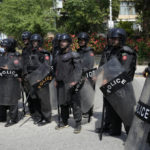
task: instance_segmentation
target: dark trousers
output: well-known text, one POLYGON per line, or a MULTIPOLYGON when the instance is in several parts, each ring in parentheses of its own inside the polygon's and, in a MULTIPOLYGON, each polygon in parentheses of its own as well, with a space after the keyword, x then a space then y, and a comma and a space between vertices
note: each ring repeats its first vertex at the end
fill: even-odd
POLYGON ((6 121, 7 116, 5 106, 0 106, 0 122, 2 122, 6 121))
POLYGON ((28 101, 28 105, 29 111, 33 119, 41 119, 41 114, 40 110, 41 108, 39 99, 35 98, 33 98, 29 96, 28 101))
POLYGON ((43 119, 49 122, 51 121, 51 109, 50 98, 49 89, 49 85, 48 85, 43 88, 37 91, 37 96, 38 102, 40 105, 40 111, 42 119, 43 119))
POLYGON ((108 127, 110 130, 110 132, 115 133, 120 133, 121 131, 122 121, 120 117, 118 115, 113 108, 105 98, 104 98, 106 111, 105 112, 105 122, 104 120, 105 124, 105 127, 108 127))
POLYGON ((1 111, 3 111, 2 114, 3 112, 2 116, 5 117, 7 116, 7 121, 12 120, 10 121, 17 122, 18 120, 18 105, 13 105, 9 106, 0 106, 3 110, 1 111), (8 109, 8 114, 7 112, 8 109))
POLYGON ((61 105, 61 117, 64 124, 67 124, 68 123, 69 115, 69 110, 70 106, 72 107, 73 111, 73 115, 76 122, 76 123, 81 124, 82 116, 81 105, 80 100, 79 100, 77 95, 75 94, 74 93, 71 97, 71 101, 70 104, 67 104, 61 105))
POLYGON ((50 98, 49 91, 49 87, 48 85, 46 86, 45 87, 38 90, 35 90, 37 91, 33 94, 35 94, 35 98, 33 98, 30 96, 29 95, 28 101, 28 105, 30 113, 33 119, 36 119, 43 120, 43 119, 49 122, 51 121, 51 109, 50 98))

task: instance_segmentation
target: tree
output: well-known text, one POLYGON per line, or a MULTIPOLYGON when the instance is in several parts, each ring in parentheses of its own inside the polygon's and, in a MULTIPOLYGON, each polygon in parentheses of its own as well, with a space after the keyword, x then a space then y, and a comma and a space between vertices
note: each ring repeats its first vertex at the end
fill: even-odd
MULTIPOLYGON (((118 17, 120 4, 120 0, 112 0, 112 12, 113 20, 114 20, 118 17)), ((100 10, 101 9, 105 9, 105 10, 107 13, 107 19, 109 16, 109 9, 110 1, 108 0, 96 0, 99 1, 100 10)))
POLYGON ((150 4, 150 0, 135 0, 135 7, 137 12, 138 12, 140 16, 139 18, 141 18, 141 23, 143 31, 143 35, 148 37, 150 33, 150 10, 149 12, 150 4))
POLYGON ((125 29, 126 33, 127 31, 127 36, 132 36, 134 33, 133 26, 133 22, 125 21, 121 21, 117 24, 116 28, 117 27, 125 29))
MULTIPOLYGON (((68 32, 73 34, 77 33, 81 31, 92 32, 102 31, 105 29, 107 20, 108 20, 109 10, 109 0, 66 0, 64 3, 64 7, 61 13, 66 14, 61 17, 60 18, 58 21, 60 29, 64 29, 65 32, 68 32)), ((116 11, 117 10, 119 10, 118 4, 115 8, 115 13, 116 13, 115 16, 118 16, 118 12, 120 11, 116 11)), ((116 1, 118 1, 119 0, 114 0, 113 6, 116 5, 116 1)))
POLYGON ((55 31, 54 25, 56 13, 51 9, 53 4, 52 1, 53 0, 3 0, 2 4, 1 2, 0 5, 0 31, 8 35, 9 36, 13 36, 18 39, 19 39, 22 32, 27 30, 32 32, 33 33, 38 33, 42 35, 44 35, 48 32, 51 31, 55 31))

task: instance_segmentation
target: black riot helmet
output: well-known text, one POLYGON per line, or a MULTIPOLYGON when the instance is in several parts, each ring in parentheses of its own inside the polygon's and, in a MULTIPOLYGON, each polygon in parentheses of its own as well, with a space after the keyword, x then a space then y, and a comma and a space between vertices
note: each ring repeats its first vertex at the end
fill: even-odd
POLYGON ((17 41, 13 38, 9 38, 12 44, 12 47, 15 48, 16 48, 17 44, 17 41))
POLYGON ((39 45, 37 46, 41 47, 43 43, 43 37, 42 39, 41 35, 37 34, 33 34, 30 39, 31 43, 35 41, 37 41, 39 45))
POLYGON ((112 32, 116 30, 116 28, 111 28, 113 29, 109 29, 107 35, 107 40, 112 37, 112 32))
POLYGON ((69 42, 70 46, 72 43, 72 38, 70 37, 71 36, 65 33, 63 33, 60 37, 60 41, 61 41, 65 40, 69 42))
POLYGON ((66 47, 62 48, 61 48, 61 44, 60 46, 61 50, 63 51, 69 47, 72 43, 72 39, 69 34, 63 33, 60 37, 60 42, 63 41, 68 41, 68 45, 66 47))
POLYGON ((56 34, 56 36, 54 38, 52 44, 53 42, 53 47, 56 48, 54 47, 59 47, 60 37, 61 39, 61 34, 60 33, 56 34))
POLYGON ((78 41, 81 40, 85 40, 87 44, 89 42, 89 38, 90 38, 88 34, 86 32, 82 32, 80 33, 79 33, 78 37, 78 41))
POLYGON ((126 41, 126 31, 124 29, 120 28, 116 28, 112 31, 111 36, 111 38, 119 38, 120 42, 120 46, 124 45, 126 41))
POLYGON ((30 40, 31 34, 29 31, 24 31, 26 32, 23 32, 21 36, 22 38, 22 40, 30 40))
POLYGON ((2 48, 3 47, 7 47, 10 48, 11 47, 11 43, 9 39, 3 39, 0 44, 2 48))
POLYGON ((107 42, 108 46, 112 46, 112 37, 111 39, 112 32, 117 28, 112 28, 114 29, 109 29, 107 35, 107 42))
POLYGON ((0 44, 2 48, 3 47, 4 48, 6 52, 15 52, 16 44, 16 40, 15 40, 12 38, 6 38, 8 39, 3 39, 0 44))
POLYGON ((54 37, 54 40, 60 41, 60 38, 62 34, 59 33, 55 35, 57 36, 54 37))

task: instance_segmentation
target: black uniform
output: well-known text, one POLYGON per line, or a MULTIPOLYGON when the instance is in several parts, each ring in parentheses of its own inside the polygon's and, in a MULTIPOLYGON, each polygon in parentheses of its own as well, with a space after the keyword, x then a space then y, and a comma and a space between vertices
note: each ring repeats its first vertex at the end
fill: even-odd
MULTIPOLYGON (((35 109, 37 107, 38 107, 36 104, 38 103, 34 103, 37 101, 33 98, 32 98, 29 92, 30 92, 30 90, 28 86, 28 82, 24 80, 23 79, 23 84, 24 90, 26 94, 26 95, 28 98, 28 105, 30 113, 32 117, 32 118, 36 120, 36 119, 40 118, 39 112, 38 114, 35 109), (36 105, 36 107, 34 106, 36 105)), ((26 78, 24 77, 28 74, 27 65, 30 59, 31 51, 32 53, 32 48, 30 44, 29 44, 25 46, 22 51, 23 67, 23 77, 26 78)))
MULTIPOLYGON (((32 51, 32 47, 30 42, 31 34, 29 31, 24 31, 26 32, 23 32, 21 36, 22 36, 22 40, 23 42, 27 40, 27 43, 24 43, 25 45, 23 49, 22 50, 23 67, 23 76, 24 78, 27 74, 28 73, 27 70, 26 64, 28 63, 29 59, 30 56, 32 51)), ((37 113, 36 112, 35 108, 34 110, 35 106, 35 100, 31 98, 33 97, 30 96, 28 85, 28 84, 24 79, 23 77, 23 81, 22 83, 24 90, 26 94, 27 99, 28 98, 27 102, 28 100, 28 105, 29 111, 32 117, 32 118, 36 120, 36 119, 40 118, 40 115, 37 113)))
POLYGON ((6 116, 6 111, 4 106, 0 106, 0 122, 5 122, 6 120, 7 114, 6 116))
POLYGON ((21 91, 20 82, 17 76, 18 75, 13 75, 10 77, 6 77, 9 76, 11 74, 13 74, 13 72, 9 71, 10 70, 18 70, 16 71, 20 72, 22 68, 21 61, 21 57, 16 53, 6 52, 8 53, 4 53, 0 58, 1 63, 1 67, 6 66, 8 66, 8 68, 9 69, 7 70, 3 70, 5 71, 7 75, 4 77, 1 76, 0 79, 1 84, 0 87, 1 90, 0 95, 1 99, 0 100, 0 105, 2 106, 5 106, 5 108, 3 107, 3 111, 5 109, 5 112, 8 108, 9 110, 9 112, 7 118, 7 122, 11 122, 16 123, 18 120, 18 101, 21 97, 21 91))
POLYGON ((53 42, 52 40, 53 47, 52 54, 54 59, 60 52, 60 48, 59 44, 61 35, 59 32, 57 35, 56 33, 56 37, 55 35, 53 42))
MULTIPOLYGON (((111 105, 107 102, 107 101, 105 97, 103 97, 103 100, 104 106, 106 109, 105 113, 104 111, 105 115, 105 119, 104 124, 103 131, 109 131, 110 126, 111 114, 110 116, 112 109, 111 105)), ((106 63, 107 62, 107 58, 109 58, 112 47, 107 45, 103 51, 101 58, 101 60, 99 64, 99 68, 100 67, 106 63)), ((99 133, 99 129, 97 129, 98 131, 99 133)))
POLYGON ((61 53, 61 54, 57 56, 56 63, 56 79, 58 86, 57 84, 57 89, 59 92, 59 103, 61 107, 61 115, 63 123, 66 125, 68 124, 69 112, 69 106, 71 105, 73 109, 73 112, 74 118, 76 122, 77 123, 81 124, 82 115, 80 103, 80 99, 77 98, 75 93, 74 95, 71 91, 70 83, 74 82, 78 82, 81 78, 82 71, 81 66, 80 58, 79 54, 70 50, 71 51, 69 51, 65 53, 61 53))
MULTIPOLYGON (((107 48, 104 50, 100 64, 101 66, 104 62, 105 63, 110 60, 113 56, 117 56, 117 57, 120 62, 124 67, 131 82, 133 79, 136 67, 136 52, 127 46, 123 46, 118 48, 111 47, 107 49, 107 48)), ((104 101, 105 101, 106 112, 105 123, 105 127, 110 129, 110 134, 117 133, 121 133, 121 125, 122 121, 115 111, 109 103, 105 97, 104 101)), ((126 131, 128 132, 128 127, 126 127, 126 131)))
POLYGON ((20 55, 15 50, 17 42, 12 38, 7 38, 9 39, 4 39, 0 44, 4 49, 6 51, 3 53, 1 53, 0 58, 0 72, 1 70, 0 77, 0 83, 1 81, 0 90, 1 88, 0 97, 1 97, 0 102, 2 121, 5 121, 6 119, 6 112, 8 108, 7 122, 4 127, 8 127, 18 122, 18 101, 21 97, 21 91, 20 82, 19 78, 21 78, 22 66, 22 60, 20 55))
MULTIPOLYGON (((5 122, 7 117, 5 106, 0 106, 0 122, 5 122)), ((1 56, 3 56, 3 53, 0 53, 1 56)))
MULTIPOLYGON (((31 105, 31 109, 30 110, 32 115, 36 122, 34 123, 38 123, 40 121, 45 120, 46 122, 50 122, 51 120, 51 110, 49 90, 49 84, 47 84, 43 87, 39 89, 35 89, 32 85, 29 84, 28 89, 29 89, 30 97, 29 105, 31 105)), ((48 66, 52 65, 52 58, 49 52, 43 49, 39 48, 40 49, 32 50, 30 56, 29 54, 28 60, 26 66, 27 73, 26 80, 28 82, 30 82, 28 76, 29 75, 39 68, 41 65, 42 64, 48 65, 48 66)), ((38 77, 38 74, 37 75, 38 77)))
POLYGON ((82 47, 84 48, 79 48, 78 51, 79 55, 80 53, 81 61, 82 69, 85 71, 93 68, 94 66, 94 51, 93 53, 94 50, 90 47, 82 47))

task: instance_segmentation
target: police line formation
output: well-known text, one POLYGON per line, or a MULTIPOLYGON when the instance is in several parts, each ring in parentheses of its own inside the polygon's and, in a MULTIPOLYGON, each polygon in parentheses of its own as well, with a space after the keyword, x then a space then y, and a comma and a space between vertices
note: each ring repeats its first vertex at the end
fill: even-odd
POLYGON ((98 68, 94 68, 94 53, 92 48, 87 46, 90 39, 88 34, 84 32, 79 33, 78 38, 79 49, 75 52, 71 51, 72 38, 67 34, 57 34, 52 41, 53 47, 52 53, 42 48, 43 40, 39 34, 32 34, 27 31, 22 33, 22 38, 24 45, 24 47, 21 54, 16 52, 16 41, 12 38, 8 38, 1 41, 0 66, 0 122, 6 122, 5 127, 9 127, 17 123, 26 113, 25 108, 28 102, 29 111, 35 125, 42 126, 51 122, 51 109, 49 85, 53 79, 54 82, 54 88, 56 93, 58 109, 58 123, 55 129, 58 130, 68 127, 68 121, 70 113, 72 110, 76 125, 75 126, 74 133, 80 133, 82 117, 87 118, 89 123, 93 113, 95 89, 96 82, 97 80, 101 91, 103 92, 103 108, 101 124, 95 131, 99 133, 100 141, 102 138, 102 134, 107 133, 111 136, 121 136, 122 123, 128 136, 125 146, 125 150, 146 150, 150 149, 150 90, 150 64, 145 70, 143 74, 146 78, 145 84, 139 101, 136 103, 132 82, 133 80, 136 68, 136 61, 137 55, 135 51, 126 45, 126 32, 120 28, 114 28, 109 30, 107 36, 107 45, 103 51, 101 60, 98 68), (23 101, 23 109, 21 117, 18 117, 18 101, 21 97, 23 101), (24 92, 26 95, 26 101, 24 97, 24 92), (136 111, 134 109, 136 105, 136 111))

